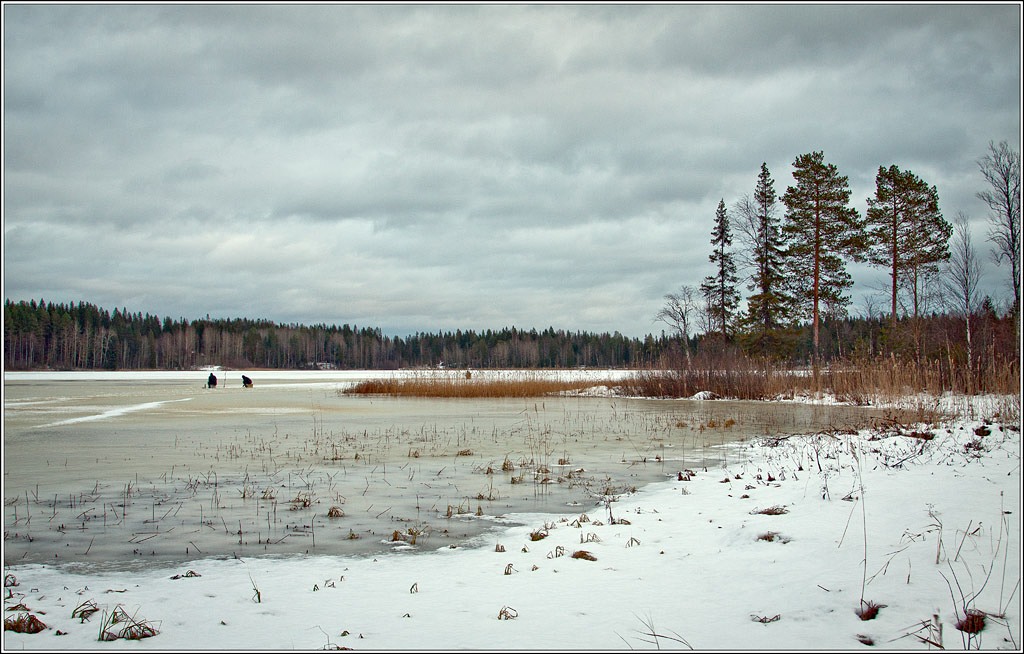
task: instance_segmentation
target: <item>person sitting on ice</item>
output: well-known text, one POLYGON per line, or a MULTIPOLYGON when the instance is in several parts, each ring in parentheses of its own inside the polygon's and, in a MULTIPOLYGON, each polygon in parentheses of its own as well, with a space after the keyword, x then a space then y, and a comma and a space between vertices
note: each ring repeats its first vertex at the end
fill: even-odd
POLYGON ((218 381, 216 376, 212 373, 209 374, 207 386, 209 388, 216 388, 218 381))
POLYGON ((252 388, 253 384, 252 380, 248 377, 244 375, 242 375, 242 379, 243 387, 248 388, 252 388))

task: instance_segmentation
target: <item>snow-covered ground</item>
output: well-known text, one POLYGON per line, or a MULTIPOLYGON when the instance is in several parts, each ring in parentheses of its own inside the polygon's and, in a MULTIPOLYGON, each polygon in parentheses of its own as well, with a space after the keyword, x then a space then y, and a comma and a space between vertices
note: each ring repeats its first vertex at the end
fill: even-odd
POLYGON ((985 405, 946 425, 916 426, 916 436, 871 431, 763 438, 737 445, 746 454, 728 468, 680 470, 675 478, 564 517, 535 514, 509 516, 507 528, 468 545, 428 551, 413 547, 374 557, 231 558, 131 571, 32 565, 5 568, 5 619, 34 616, 47 627, 35 635, 4 631, 4 649, 196 649, 517 650, 686 649, 790 650, 903 649, 1021 649, 1021 445, 1018 413, 1006 424, 985 405), (156 633, 148 639, 97 641, 129 633, 156 633), (971 634, 956 627, 966 616, 984 628, 971 634), (874 619, 861 620, 858 609, 879 607, 874 619))

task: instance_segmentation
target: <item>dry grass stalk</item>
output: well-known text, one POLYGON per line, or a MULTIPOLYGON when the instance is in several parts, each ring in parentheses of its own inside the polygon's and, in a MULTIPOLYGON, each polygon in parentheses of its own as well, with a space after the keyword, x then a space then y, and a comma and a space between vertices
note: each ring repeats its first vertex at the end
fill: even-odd
POLYGON ((775 615, 770 617, 766 616, 762 616, 752 615, 752 620, 764 624, 766 624, 778 621, 782 618, 780 614, 775 615))
POLYGON ((513 608, 507 606, 503 606, 498 615, 498 620, 509 620, 514 619, 518 616, 518 612, 513 608))
POLYGON ((254 593, 252 597, 252 601, 256 603, 261 603, 262 599, 262 595, 261 592, 250 575, 250 579, 254 593))
POLYGON ((555 550, 547 555, 547 558, 551 559, 552 558, 557 558, 563 556, 565 553, 565 548, 562 545, 556 546, 555 550))
POLYGON ((596 561, 597 557, 591 553, 585 550, 578 550, 573 552, 570 558, 592 561, 596 561))
POLYGON ((170 579, 175 580, 183 578, 187 578, 200 577, 201 575, 197 573, 192 570, 188 570, 186 573, 173 575, 170 579))
POLYGON ((330 518, 339 518, 344 517, 345 513, 339 506, 332 506, 329 510, 327 516, 330 518))
POLYGON ((772 515, 780 515, 788 513, 788 509, 783 506, 778 505, 770 507, 763 509, 756 509, 750 512, 751 514, 772 515))

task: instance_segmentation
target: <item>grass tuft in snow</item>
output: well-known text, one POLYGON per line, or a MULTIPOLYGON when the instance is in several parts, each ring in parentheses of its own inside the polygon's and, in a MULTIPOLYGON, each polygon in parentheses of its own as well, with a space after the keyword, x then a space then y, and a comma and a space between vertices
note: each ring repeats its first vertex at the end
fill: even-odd
POLYGON ((874 619, 878 614, 881 608, 886 608, 885 604, 879 604, 869 600, 862 600, 861 605, 856 611, 856 613, 860 618, 863 621, 874 619))
POLYGON ((19 613, 18 615, 5 618, 4 623, 4 631, 13 631, 17 633, 27 633, 32 634, 40 632, 47 628, 46 624, 41 621, 38 617, 30 613, 19 613))

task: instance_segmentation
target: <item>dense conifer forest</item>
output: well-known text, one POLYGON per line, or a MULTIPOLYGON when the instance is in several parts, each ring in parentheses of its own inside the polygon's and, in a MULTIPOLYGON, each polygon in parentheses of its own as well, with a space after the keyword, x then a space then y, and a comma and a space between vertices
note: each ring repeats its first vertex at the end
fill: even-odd
POLYGON ((4 331, 5 365, 8 369, 156 369, 181 370, 217 364, 228 368, 339 369, 390 369, 437 366, 491 368, 632 367, 653 365, 673 341, 668 337, 627 338, 617 332, 598 334, 550 329, 521 330, 511 326, 498 330, 419 333, 404 337, 384 335, 379 327, 279 324, 267 320, 244 318, 171 319, 120 309, 108 310, 89 303, 56 304, 39 300, 13 302, 5 301, 4 331))
MULTIPOLYGON (((692 361, 704 363, 723 356, 736 347, 724 346, 715 333, 697 335, 685 340, 678 333, 628 337, 618 333, 594 333, 548 328, 541 331, 506 327, 498 330, 419 333, 403 337, 386 335, 377 327, 283 324, 253 318, 174 319, 120 309, 109 310, 87 302, 64 304, 42 300, 6 301, 4 308, 4 363, 6 370, 135 370, 144 369, 187 370, 215 364, 227 368, 316 369, 390 369, 443 366, 457 368, 662 368, 684 366, 683 352, 690 351, 692 361)), ((820 330, 820 347, 825 361, 889 358, 965 366, 963 318, 944 314, 900 321, 895 326, 888 318, 825 320, 820 330)), ((1020 360, 1012 317, 999 317, 989 304, 972 320, 973 366, 981 373, 993 365, 1020 360)), ((806 366, 813 348, 810 324, 795 330, 795 346, 787 345, 788 356, 766 356, 782 366, 806 366)))

